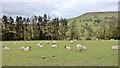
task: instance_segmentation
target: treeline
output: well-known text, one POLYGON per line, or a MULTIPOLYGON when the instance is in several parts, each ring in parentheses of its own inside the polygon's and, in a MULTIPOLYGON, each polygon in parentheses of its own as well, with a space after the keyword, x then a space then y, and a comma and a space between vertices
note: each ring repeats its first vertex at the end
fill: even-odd
POLYGON ((7 17, 5 14, 2 18, 1 22, 2 26, 1 25, 2 31, 1 35, 2 39, 3 40, 50 40, 57 39, 55 40, 66 38, 66 36, 65 32, 67 32, 67 23, 68 23, 66 19, 60 19, 59 21, 59 18, 55 18, 52 20, 50 20, 50 17, 45 14, 44 14, 43 18, 42 16, 33 16, 32 19, 28 18, 24 18, 20 16, 16 16, 16 18, 14 19, 10 16, 11 17, 7 17))
POLYGON ((16 16, 16 18, 14 19, 10 16, 3 15, 0 21, 2 32, 0 34, 1 40, 71 40, 76 39, 80 40, 83 39, 87 40, 104 39, 120 39, 120 26, 118 26, 118 19, 115 17, 114 17, 110 19, 105 19, 107 18, 100 20, 102 19, 98 19, 94 20, 91 19, 89 20, 93 22, 93 24, 92 26, 87 23, 82 24, 84 25, 78 26, 78 23, 81 23, 75 20, 72 22, 67 23, 69 21, 64 18, 59 19, 59 18, 50 19, 50 18, 51 17, 46 14, 42 15, 44 16, 34 16, 31 18, 25 18, 20 16, 16 16), (82 28, 77 28, 80 27, 82 28), (96 27, 98 28, 93 28, 96 27))

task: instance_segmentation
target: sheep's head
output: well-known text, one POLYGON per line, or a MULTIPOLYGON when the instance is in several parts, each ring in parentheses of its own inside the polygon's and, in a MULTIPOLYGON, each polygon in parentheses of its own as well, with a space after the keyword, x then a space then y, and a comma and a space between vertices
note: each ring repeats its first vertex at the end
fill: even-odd
POLYGON ((46 59, 46 57, 44 56, 40 57, 43 59, 46 59))
POLYGON ((30 45, 29 49, 30 51, 32 47, 30 45))
POLYGON ((55 57, 54 55, 53 57, 55 57))
POLYGON ((66 49, 66 46, 63 47, 66 49))

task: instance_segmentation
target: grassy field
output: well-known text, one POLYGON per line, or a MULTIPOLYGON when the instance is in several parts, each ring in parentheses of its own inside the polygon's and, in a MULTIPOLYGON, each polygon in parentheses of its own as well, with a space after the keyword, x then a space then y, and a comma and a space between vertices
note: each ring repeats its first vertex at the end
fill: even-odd
POLYGON ((11 49, 8 51, 2 51, 2 65, 5 66, 118 66, 118 51, 116 50, 112 50, 111 47, 115 45, 118 45, 118 41, 112 41, 108 40, 104 41, 105 40, 97 41, 98 40, 90 41, 86 41, 82 40, 84 41, 79 41, 79 42, 87 47, 87 50, 82 52, 78 52, 76 49, 76 46, 77 42, 75 42, 72 44, 68 41, 58 41, 56 42, 60 45, 59 46, 58 48, 51 48, 52 40, 50 44, 46 44, 45 41, 42 41, 44 48, 37 48, 36 45, 39 41, 20 41, 16 43, 14 42, 16 41, 4 41, 2 42, 2 46, 7 46, 11 49), (18 50, 19 46, 30 46, 32 47, 32 51, 26 51, 28 52, 18 50), (73 49, 71 50, 66 50, 65 51, 64 46, 67 45, 71 47, 73 49), (41 56, 46 56, 46 59, 42 59, 41 56), (56 57, 53 57, 54 56, 56 57))

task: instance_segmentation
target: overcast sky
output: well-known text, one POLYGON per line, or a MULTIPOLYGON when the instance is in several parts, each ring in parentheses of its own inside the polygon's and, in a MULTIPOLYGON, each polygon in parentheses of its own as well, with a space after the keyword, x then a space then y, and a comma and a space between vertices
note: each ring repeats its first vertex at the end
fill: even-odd
POLYGON ((8 15, 14 16, 18 15, 27 17, 31 17, 33 15, 43 15, 45 13, 51 16, 52 17, 56 17, 71 18, 78 16, 87 12, 93 12, 108 11, 118 11, 118 1, 120 0, 104 0, 106 1, 98 0, 81 0, 83 1, 79 0, 23 0, 25 1, 21 0, 23 1, 19 0, 2 0, 2 14, 0 14, 1 15, 5 14, 8 15))

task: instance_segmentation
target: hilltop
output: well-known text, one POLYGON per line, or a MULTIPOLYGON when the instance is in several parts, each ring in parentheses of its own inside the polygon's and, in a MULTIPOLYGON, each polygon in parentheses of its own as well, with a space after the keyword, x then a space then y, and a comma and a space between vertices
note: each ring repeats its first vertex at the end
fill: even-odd
POLYGON ((74 20, 78 21, 88 19, 94 19, 99 18, 104 19, 106 17, 112 17, 113 16, 118 17, 118 11, 112 11, 108 12, 91 12, 85 13, 81 15, 74 18, 71 18, 67 20, 70 22, 74 20))

